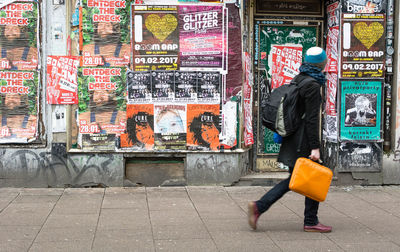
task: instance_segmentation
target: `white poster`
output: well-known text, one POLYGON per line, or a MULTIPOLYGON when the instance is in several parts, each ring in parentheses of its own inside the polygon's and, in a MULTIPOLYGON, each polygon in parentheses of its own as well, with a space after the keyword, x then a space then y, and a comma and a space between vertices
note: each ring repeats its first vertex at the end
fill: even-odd
POLYGON ((52 131, 53 133, 66 132, 66 107, 63 105, 56 105, 54 108, 52 115, 52 131))

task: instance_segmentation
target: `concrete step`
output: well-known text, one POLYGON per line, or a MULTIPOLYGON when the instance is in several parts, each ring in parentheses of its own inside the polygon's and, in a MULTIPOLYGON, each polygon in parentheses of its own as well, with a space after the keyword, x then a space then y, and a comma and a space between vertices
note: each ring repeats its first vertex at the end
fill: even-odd
POLYGON ((289 172, 262 172, 258 173, 252 173, 244 176, 240 178, 240 180, 233 185, 235 186, 273 186, 280 182, 281 181, 289 177, 289 172))

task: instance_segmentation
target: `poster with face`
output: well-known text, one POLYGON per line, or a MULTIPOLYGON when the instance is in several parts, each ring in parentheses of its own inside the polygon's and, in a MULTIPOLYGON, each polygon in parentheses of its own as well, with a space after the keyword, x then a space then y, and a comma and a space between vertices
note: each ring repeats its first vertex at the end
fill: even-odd
POLYGON ((385 49, 386 45, 385 38, 385 14, 343 14, 342 25, 342 47, 341 78, 367 78, 384 77, 384 69, 385 49))
POLYGON ((179 50, 179 39, 178 18, 177 14, 178 8, 177 6, 162 5, 154 6, 150 5, 142 6, 133 5, 133 9, 132 22, 134 26, 133 31, 134 48, 133 49, 133 67, 135 71, 166 70, 177 70, 179 65, 179 60, 178 56, 179 50))
POLYGON ((0 116, 1 120, 0 135, 0 143, 25 143, 35 140, 37 135, 38 107, 38 75, 37 71, 16 71, 0 70, 0 94, 1 98, 0 103, 0 116))
POLYGON ((128 133, 121 134, 121 148, 130 148, 136 150, 152 150, 154 146, 154 104, 136 104, 134 105, 127 105, 127 123, 126 132, 128 133))
POLYGON ((84 134, 91 134, 95 133, 108 134, 114 134, 118 135, 124 132, 126 124, 126 75, 125 68, 119 68, 113 67, 109 68, 105 67, 81 67, 78 72, 79 94, 79 133, 84 134))
POLYGON ((154 107, 155 123, 154 121, 155 143, 155 149, 160 150, 186 150, 186 105, 162 104, 155 104, 154 107))
POLYGON ((81 48, 83 57, 82 62, 83 66, 124 66, 129 64, 130 60, 130 8, 129 1, 121 0, 100 1, 90 0, 82 0, 82 6, 83 10, 80 14, 82 17, 82 30, 80 34, 83 41, 81 48))
POLYGON ((0 69, 15 70, 36 70, 38 66, 38 4, 37 2, 27 2, 17 1, 7 5, 0 9, 0 69))
POLYGON ((75 56, 48 56, 47 61, 47 83, 46 96, 47 104, 78 104, 78 85, 77 81, 78 67, 80 62, 79 57, 75 56))
POLYGON ((175 98, 175 86, 174 82, 175 80, 173 71, 152 71, 151 74, 152 96, 153 101, 156 102, 173 102, 175 98))
POLYGON ((206 6, 192 5, 183 5, 179 7, 179 32, 180 54, 180 70, 202 70, 206 69, 215 70, 223 70, 223 65, 224 53, 223 46, 225 35, 224 37, 223 20, 223 6, 221 5, 206 6))
POLYGON ((220 95, 221 85, 221 75, 217 72, 198 72, 197 74, 198 92, 198 103, 202 103, 219 104, 221 99, 220 95))
POLYGON ((381 121, 382 99, 382 80, 341 80, 340 84, 341 94, 341 108, 340 131, 340 136, 341 140, 381 140, 381 121))
POLYGON ((149 72, 134 72, 129 70, 128 69, 127 74, 128 104, 148 103, 152 103, 152 94, 151 77, 151 73, 149 72))
POLYGON ((269 65, 273 67, 271 67, 271 88, 274 89, 281 86, 285 84, 289 84, 292 79, 299 73, 299 69, 301 65, 302 61, 302 49, 303 49, 301 45, 295 45, 291 46, 287 45, 273 45, 269 57, 269 65))
POLYGON ((175 101, 177 102, 188 103, 193 103, 197 101, 197 72, 191 72, 175 71, 175 101))
POLYGON ((220 145, 219 135, 221 130, 220 127, 220 105, 194 104, 187 104, 187 145, 189 150, 218 150, 220 145))

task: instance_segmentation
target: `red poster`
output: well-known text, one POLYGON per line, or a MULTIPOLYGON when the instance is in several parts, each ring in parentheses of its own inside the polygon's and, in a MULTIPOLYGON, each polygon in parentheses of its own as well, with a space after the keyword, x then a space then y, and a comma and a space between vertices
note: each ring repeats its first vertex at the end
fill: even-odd
POLYGON ((47 104, 78 104, 78 100, 77 89, 78 89, 77 78, 79 62, 79 57, 73 56, 48 56, 47 61, 47 104))
POLYGON ((218 150, 219 145, 220 123, 220 105, 194 104, 187 104, 187 145, 189 150, 218 150))
POLYGON ((332 116, 336 116, 336 99, 337 81, 338 77, 337 73, 332 73, 328 72, 327 74, 326 91, 326 114, 332 116))
POLYGON ((272 67, 271 72, 271 85, 272 89, 279 87, 285 84, 289 84, 292 79, 299 73, 298 69, 299 69, 302 63, 302 45, 273 45, 271 50, 270 61, 272 67))
POLYGON ((327 38, 326 51, 328 58, 328 62, 325 69, 326 72, 332 72, 337 73, 338 71, 338 48, 339 30, 339 26, 333 26, 335 27, 330 27, 328 33, 327 38))
POLYGON ((251 59, 250 54, 246 52, 245 55, 245 78, 246 78, 243 90, 244 102, 244 141, 246 146, 248 146, 254 144, 254 140, 252 124, 252 93, 253 79, 251 69, 251 59))

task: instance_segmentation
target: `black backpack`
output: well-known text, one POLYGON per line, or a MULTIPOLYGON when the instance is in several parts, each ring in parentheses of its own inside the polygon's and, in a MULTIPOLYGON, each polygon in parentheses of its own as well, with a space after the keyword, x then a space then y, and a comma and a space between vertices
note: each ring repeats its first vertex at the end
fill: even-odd
POLYGON ((263 101, 261 106, 262 110, 262 124, 267 128, 277 133, 283 137, 288 136, 296 132, 299 127, 302 116, 298 110, 298 104, 300 85, 306 81, 313 78, 306 75, 298 75, 293 79, 289 85, 283 85, 271 91, 269 96, 263 101), (301 79, 300 76, 305 76, 301 79))

